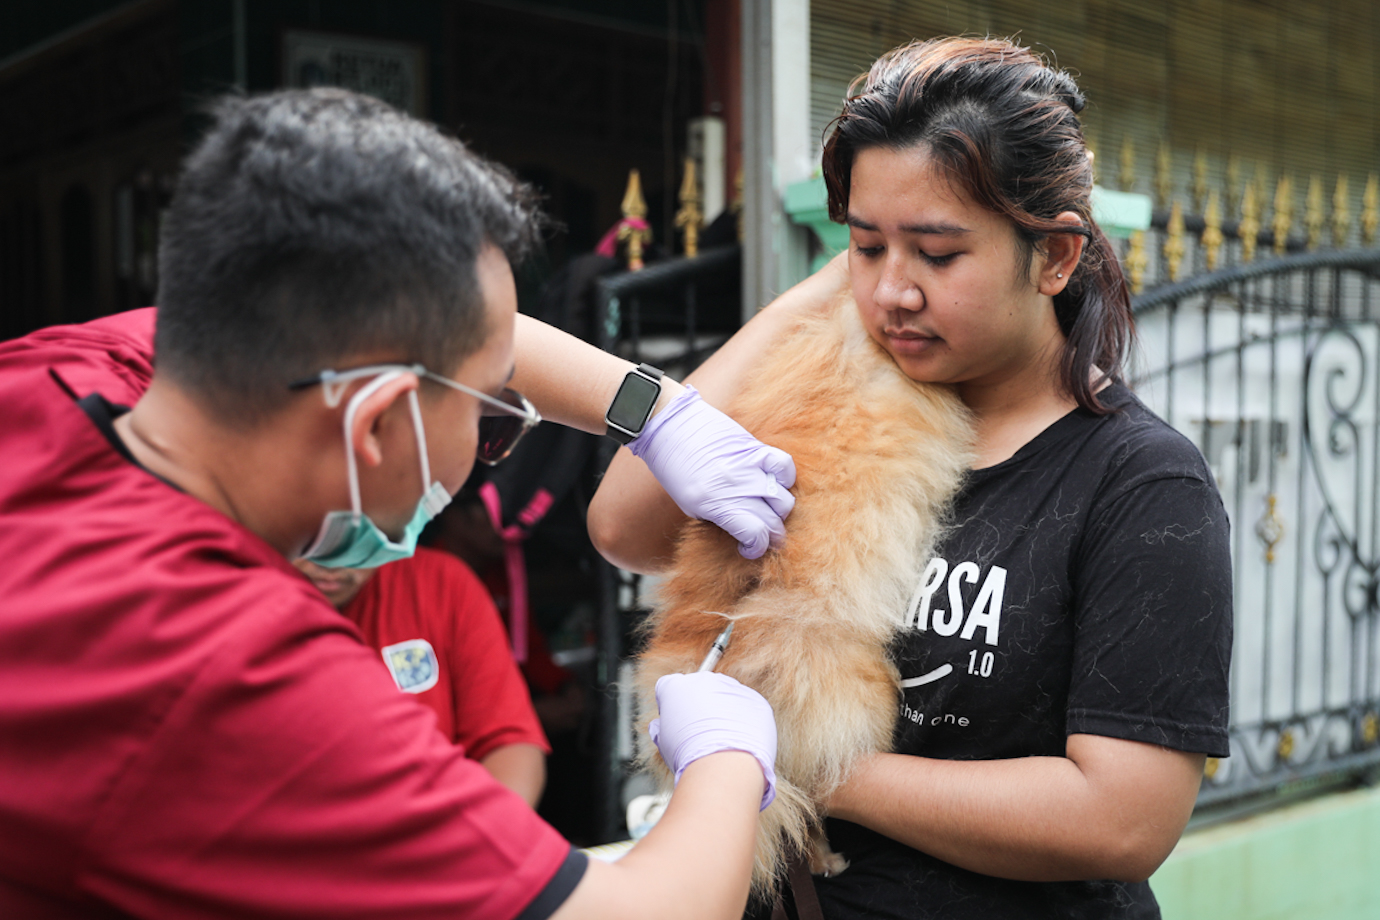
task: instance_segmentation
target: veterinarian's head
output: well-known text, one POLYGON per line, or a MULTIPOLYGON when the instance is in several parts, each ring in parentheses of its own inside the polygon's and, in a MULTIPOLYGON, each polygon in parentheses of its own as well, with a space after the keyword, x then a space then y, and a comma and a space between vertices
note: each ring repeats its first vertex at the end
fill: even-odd
POLYGON ((905 45, 883 56, 854 83, 824 146, 823 163, 831 217, 850 226, 850 274, 864 324, 913 379, 961 384, 993 380, 1025 361, 1048 363, 1066 391, 1084 407, 1102 412, 1094 392, 1108 379, 1118 378, 1133 334, 1128 289, 1110 243, 1091 218, 1092 164, 1077 116, 1085 101, 1073 78, 1010 41, 949 38, 905 45))
POLYGON ((540 225, 529 191, 507 171, 470 152, 461 142, 372 98, 335 88, 225 98, 214 105, 210 127, 188 159, 162 225, 155 375, 139 417, 175 434, 184 480, 214 482, 204 490, 288 556, 305 555, 324 566, 365 569, 411 554, 422 526, 460 489, 476 459, 496 462, 537 416, 506 384, 513 373, 516 295, 511 265, 535 239, 540 225))

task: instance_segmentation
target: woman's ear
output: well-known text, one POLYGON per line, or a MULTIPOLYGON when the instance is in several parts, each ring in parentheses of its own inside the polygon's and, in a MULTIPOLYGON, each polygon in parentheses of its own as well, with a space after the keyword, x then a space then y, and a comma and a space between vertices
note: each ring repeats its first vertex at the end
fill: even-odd
POLYGON ((379 465, 383 458, 383 441, 381 429, 388 419, 401 413, 411 425, 409 410, 405 403, 406 394, 417 389, 420 382, 415 374, 408 372, 386 382, 362 401, 356 410, 350 432, 351 444, 362 464, 373 467, 379 465), (398 411, 390 414, 389 410, 396 406, 398 411))
MULTIPOLYGON (((1078 232, 1055 232, 1048 235, 1043 242, 1042 249, 1044 257, 1036 283, 1041 293, 1053 297, 1064 290, 1077 267, 1085 247, 1086 237, 1078 232)), ((1081 228, 1086 226, 1075 212, 1067 211, 1056 216, 1057 221, 1081 228)))

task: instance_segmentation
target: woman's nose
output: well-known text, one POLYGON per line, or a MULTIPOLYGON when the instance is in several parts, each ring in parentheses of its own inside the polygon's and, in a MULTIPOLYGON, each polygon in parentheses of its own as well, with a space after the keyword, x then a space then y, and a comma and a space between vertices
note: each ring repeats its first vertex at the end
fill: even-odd
POLYGON ((924 303, 923 294, 917 284, 910 279, 899 261, 889 260, 885 264, 874 294, 874 299, 878 305, 888 309, 900 309, 914 311, 921 309, 924 303))

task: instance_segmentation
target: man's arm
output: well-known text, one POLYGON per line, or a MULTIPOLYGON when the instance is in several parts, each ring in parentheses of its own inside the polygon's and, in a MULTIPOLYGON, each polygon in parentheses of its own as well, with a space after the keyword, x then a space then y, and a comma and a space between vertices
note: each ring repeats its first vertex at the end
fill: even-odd
POLYGON ((480 764, 497 780, 523 798, 531 807, 536 808, 542 796, 546 777, 545 764, 545 753, 540 747, 530 744, 508 744, 495 749, 480 760, 480 764))
MULTIPOLYGON (((783 522, 795 500, 788 490, 795 482, 794 466, 788 454, 759 442, 728 417, 680 384, 663 376, 658 397, 642 432, 629 444, 677 512, 714 523, 736 539, 744 556, 758 559, 784 532, 783 522)), ((633 364, 530 317, 517 316, 513 388, 524 391, 546 418, 591 433, 606 433, 605 414, 633 364)))
POLYGON ((763 792, 763 772, 755 759, 748 754, 731 750, 698 760, 687 767, 663 816, 645 838, 613 865, 591 860, 586 873, 566 902, 553 916, 553 920, 635 920, 652 916, 665 920, 735 919, 742 915, 748 893, 757 823, 757 808, 763 792))
POLYGON ((1029 881, 1100 879, 1143 882, 1163 862, 1178 840, 1192 812, 1201 780, 1204 756, 1138 742, 1080 733, 1069 737, 1065 757, 1033 757, 986 761, 950 761, 881 753, 861 762, 828 802, 829 815, 855 822, 952 864, 987 875, 1029 881))

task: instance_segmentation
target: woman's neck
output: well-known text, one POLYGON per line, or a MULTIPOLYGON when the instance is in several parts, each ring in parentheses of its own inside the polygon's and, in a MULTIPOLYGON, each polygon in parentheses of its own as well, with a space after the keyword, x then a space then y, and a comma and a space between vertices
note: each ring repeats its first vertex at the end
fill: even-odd
POLYGON ((1018 373, 994 382, 976 382, 960 384, 957 392, 974 415, 976 436, 975 470, 990 467, 1008 459, 1052 424, 1077 407, 1077 402, 1060 383, 1057 350, 1018 373))

